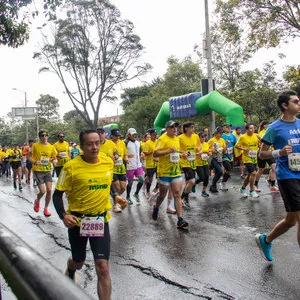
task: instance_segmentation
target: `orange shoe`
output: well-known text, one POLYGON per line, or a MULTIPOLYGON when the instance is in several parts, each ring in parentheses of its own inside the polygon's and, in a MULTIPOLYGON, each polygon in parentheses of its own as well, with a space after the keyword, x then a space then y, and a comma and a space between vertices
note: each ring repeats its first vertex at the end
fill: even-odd
POLYGON ((46 207, 44 210, 44 214, 46 217, 50 217, 51 215, 51 214, 46 207))
POLYGON ((40 202, 36 200, 34 202, 34 210, 35 212, 39 212, 40 206, 40 202))

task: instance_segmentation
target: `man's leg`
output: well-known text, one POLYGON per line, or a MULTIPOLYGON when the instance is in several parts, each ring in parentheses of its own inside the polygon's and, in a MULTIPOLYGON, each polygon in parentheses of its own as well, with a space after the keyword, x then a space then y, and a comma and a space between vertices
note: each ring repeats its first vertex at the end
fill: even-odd
POLYGON ((109 272, 109 268, 108 261, 103 259, 98 259, 96 260, 95 261, 96 271, 98 279, 97 287, 98 295, 99 299, 104 300, 110 300, 111 294, 111 280, 109 272))

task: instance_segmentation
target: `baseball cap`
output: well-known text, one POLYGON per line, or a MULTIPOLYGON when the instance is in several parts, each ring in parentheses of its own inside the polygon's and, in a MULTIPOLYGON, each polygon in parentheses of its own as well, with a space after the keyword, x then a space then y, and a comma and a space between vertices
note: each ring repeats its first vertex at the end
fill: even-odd
POLYGON ((224 127, 231 127, 233 125, 231 124, 225 123, 221 126, 224 127))
POLYGON ((215 134, 222 133, 223 133, 223 128, 219 126, 215 129, 215 134))
POLYGON ((138 133, 137 132, 134 128, 129 128, 127 132, 127 134, 133 135, 138 133))
POLYGON ((115 128, 111 130, 111 135, 116 136, 121 136, 120 130, 116 128, 115 128))
POLYGON ((152 128, 151 128, 147 130, 147 133, 152 134, 157 134, 156 130, 152 128))
POLYGON ((100 131, 105 131, 103 127, 99 127, 95 130, 100 131))
POLYGON ((169 121, 165 124, 165 128, 170 128, 168 127, 177 126, 175 127, 179 126, 179 123, 172 120, 169 121))

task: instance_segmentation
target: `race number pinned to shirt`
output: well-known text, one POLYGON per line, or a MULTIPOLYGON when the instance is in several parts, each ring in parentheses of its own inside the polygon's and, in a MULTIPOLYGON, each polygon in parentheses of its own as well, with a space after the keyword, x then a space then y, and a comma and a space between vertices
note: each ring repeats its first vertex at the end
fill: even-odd
POLYGON ((40 161, 42 166, 48 166, 49 162, 49 158, 42 157, 40 161))
POLYGON ((80 232, 80 236, 89 237, 103 237, 104 235, 104 217, 98 216, 94 216, 96 217, 82 217, 81 222, 80 232))
POLYGON ((207 161, 208 159, 208 154, 204 153, 201 154, 201 158, 203 161, 207 161))
POLYGON ((59 152, 59 156, 62 158, 66 158, 67 157, 67 153, 65 152, 59 152))
POLYGON ((173 152, 175 153, 170 153, 170 163, 177 164, 179 163, 180 157, 179 152, 173 152))
POLYGON ((194 161, 195 159, 195 152, 188 152, 187 159, 189 161, 194 161))
POLYGON ((249 150, 248 155, 250 158, 256 158, 257 156, 257 150, 249 150))
POLYGON ((288 161, 289 169, 292 171, 300 171, 300 153, 292 153, 288 155, 288 161))
POLYGON ((123 160, 122 157, 120 157, 115 161, 114 165, 115 163, 115 166, 121 166, 123 164, 123 160))

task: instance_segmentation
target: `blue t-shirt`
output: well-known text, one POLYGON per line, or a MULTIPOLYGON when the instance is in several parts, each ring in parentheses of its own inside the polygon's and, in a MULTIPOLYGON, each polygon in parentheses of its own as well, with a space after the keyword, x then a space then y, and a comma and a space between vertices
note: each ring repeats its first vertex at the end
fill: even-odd
MULTIPOLYGON (((288 144, 292 145, 292 149, 293 153, 300 153, 300 121, 297 117, 294 122, 286 122, 280 119, 275 121, 267 127, 266 134, 261 138, 262 142, 268 145, 273 145, 275 150, 279 150, 288 144)), ((288 156, 280 156, 276 161, 276 175, 278 180, 289 179, 300 179, 300 172, 290 170, 288 162, 288 156)))
POLYGON ((223 133, 222 136, 222 138, 226 141, 224 142, 228 141, 227 148, 227 150, 225 154, 223 155, 222 160, 225 161, 225 160, 229 161, 233 161, 233 148, 237 141, 236 137, 231 133, 227 134, 228 133, 223 133))
POLYGON ((76 148, 74 149, 73 147, 71 150, 71 159, 75 158, 76 156, 80 155, 80 149, 76 148))

